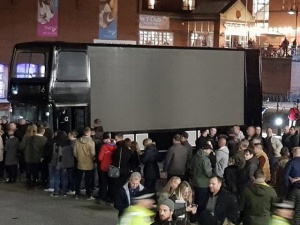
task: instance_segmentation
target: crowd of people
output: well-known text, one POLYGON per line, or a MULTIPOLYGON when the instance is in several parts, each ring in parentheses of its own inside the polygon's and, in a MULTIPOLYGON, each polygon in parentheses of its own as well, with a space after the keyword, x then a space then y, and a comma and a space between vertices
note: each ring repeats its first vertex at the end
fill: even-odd
POLYGON ((163 160, 154 141, 147 137, 143 142, 144 150, 140 150, 138 143, 127 138, 123 139, 123 134, 117 133, 113 138, 111 132, 104 132, 100 120, 96 119, 93 128, 84 128, 80 136, 75 130, 68 133, 59 130, 54 132, 45 124, 41 125, 28 124, 22 119, 19 124, 9 123, 5 120, 0 121, 2 128, 0 142, 0 176, 4 177, 7 183, 16 183, 22 174, 26 174, 26 185, 28 189, 43 187, 45 192, 51 192, 51 197, 66 196, 70 195, 77 199, 85 196, 87 200, 95 200, 99 204, 114 206, 118 210, 119 224, 185 224, 197 223, 201 225, 237 224, 250 225, 300 224, 300 158, 299 135, 295 127, 286 127, 282 136, 282 141, 273 135, 271 127, 266 129, 266 137, 262 137, 261 127, 249 126, 244 134, 238 125, 233 125, 226 134, 218 134, 217 128, 203 129, 193 148, 189 142, 189 134, 185 132, 173 135, 173 144, 168 150, 163 160), (167 178, 167 184, 161 189, 157 189, 157 182, 162 177, 167 178), (162 172, 159 168, 159 162, 163 162, 162 172), (98 194, 94 193, 97 186, 98 194))

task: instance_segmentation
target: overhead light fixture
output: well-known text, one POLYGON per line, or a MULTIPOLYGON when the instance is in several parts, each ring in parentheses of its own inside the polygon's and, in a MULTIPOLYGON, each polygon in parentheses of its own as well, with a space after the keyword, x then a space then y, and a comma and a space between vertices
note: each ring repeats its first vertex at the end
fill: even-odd
POLYGON ((154 9, 155 4, 155 0, 148 0, 148 9, 154 9))

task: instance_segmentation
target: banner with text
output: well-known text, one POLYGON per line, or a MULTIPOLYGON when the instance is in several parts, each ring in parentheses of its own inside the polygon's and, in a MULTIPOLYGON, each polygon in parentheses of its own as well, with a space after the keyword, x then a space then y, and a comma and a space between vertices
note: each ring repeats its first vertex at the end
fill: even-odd
POLYGON ((38 0, 38 10, 37 23, 38 21, 37 30, 37 35, 41 37, 57 37, 58 35, 58 0, 38 0))
POLYGON ((140 15, 139 18, 139 29, 147 29, 164 30, 169 30, 169 17, 163 16, 145 15, 140 15))
POLYGON ((117 24, 118 4, 118 0, 100 0, 99 24, 99 39, 106 40, 116 40, 117 38, 117 24))

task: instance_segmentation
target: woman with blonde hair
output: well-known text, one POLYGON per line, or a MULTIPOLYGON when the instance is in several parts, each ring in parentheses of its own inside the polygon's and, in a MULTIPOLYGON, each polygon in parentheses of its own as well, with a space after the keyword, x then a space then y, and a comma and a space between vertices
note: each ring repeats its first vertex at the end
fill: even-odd
POLYGON ((166 185, 162 190, 158 201, 160 202, 165 200, 169 198, 174 194, 178 187, 181 182, 181 178, 176 176, 172 176, 166 185))
POLYGON ((182 181, 179 186, 175 192, 171 197, 170 195, 170 199, 175 202, 175 210, 173 215, 178 219, 178 224, 190 224, 191 216, 194 223, 196 219, 197 206, 193 203, 193 191, 190 185, 187 181, 182 181))

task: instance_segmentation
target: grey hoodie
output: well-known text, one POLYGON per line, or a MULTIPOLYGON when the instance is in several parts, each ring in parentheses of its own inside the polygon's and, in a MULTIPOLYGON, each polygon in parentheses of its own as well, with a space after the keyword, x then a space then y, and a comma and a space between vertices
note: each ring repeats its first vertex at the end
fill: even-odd
POLYGON ((227 146, 223 146, 225 147, 222 147, 216 151, 216 165, 214 169, 214 172, 217 176, 222 177, 223 177, 224 171, 227 166, 228 166, 229 154, 229 150, 227 146))

